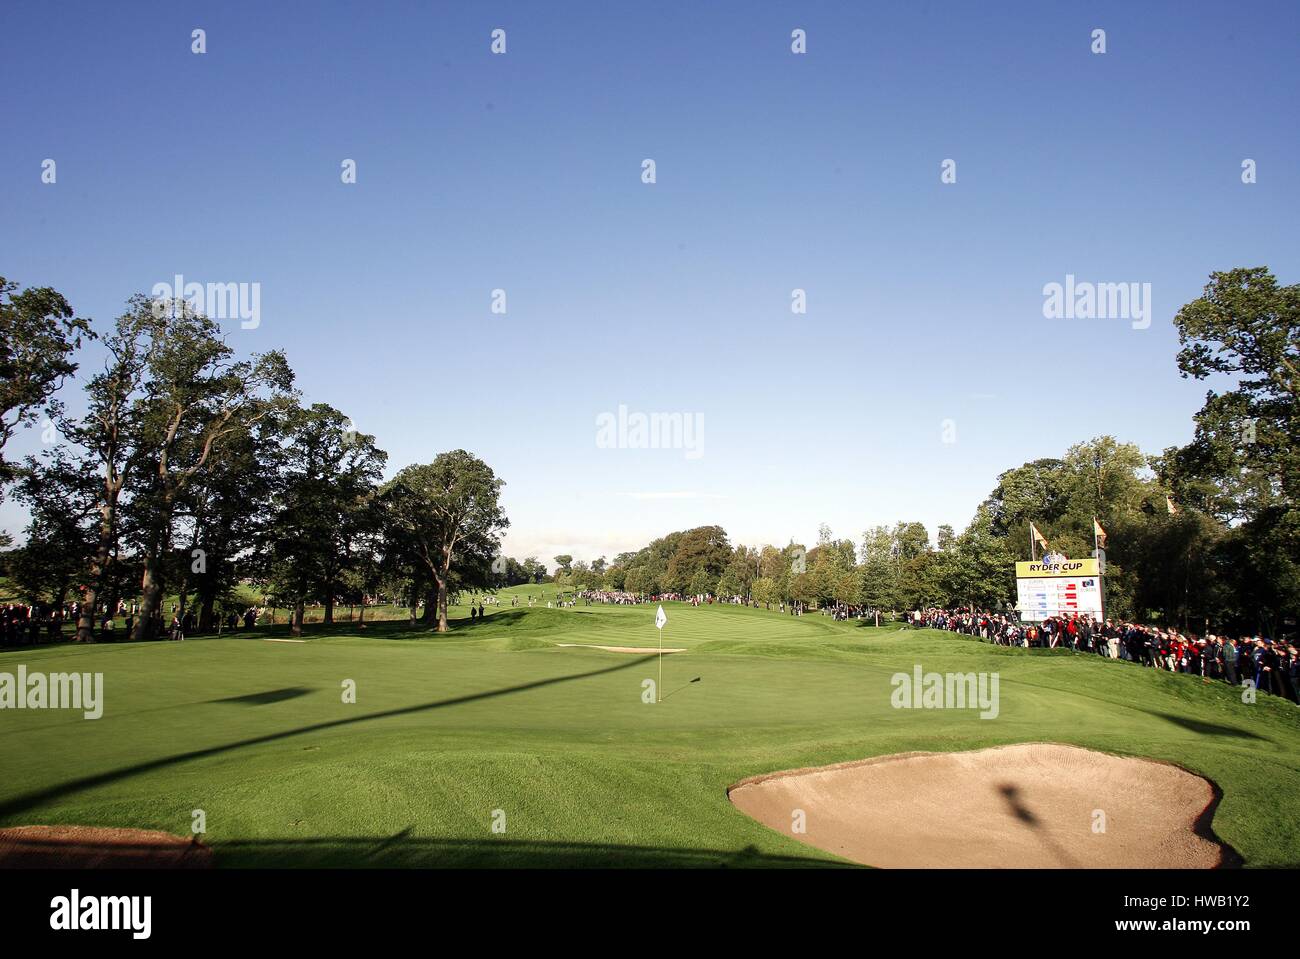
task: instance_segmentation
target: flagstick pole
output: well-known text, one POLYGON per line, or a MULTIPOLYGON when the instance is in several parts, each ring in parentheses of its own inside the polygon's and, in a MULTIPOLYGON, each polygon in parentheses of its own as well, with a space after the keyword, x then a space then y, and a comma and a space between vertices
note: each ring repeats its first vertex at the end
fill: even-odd
POLYGON ((658 669, 658 681, 657 686, 658 702, 662 703, 662 657, 663 653, 662 640, 662 626, 657 629, 659 636, 658 669))

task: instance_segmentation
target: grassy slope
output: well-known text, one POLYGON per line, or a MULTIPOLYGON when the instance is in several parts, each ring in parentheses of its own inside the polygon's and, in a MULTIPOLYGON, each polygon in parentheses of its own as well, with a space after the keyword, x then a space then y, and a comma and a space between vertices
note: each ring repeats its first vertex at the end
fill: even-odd
POLYGON ((665 704, 643 705, 640 682, 657 674, 654 658, 554 647, 556 642, 653 646, 657 640, 648 608, 511 609, 508 598, 480 624, 464 619, 444 638, 396 623, 374 625, 363 637, 345 625, 302 645, 235 639, 0 652, 0 670, 103 671, 108 692, 104 719, 91 722, 53 711, 0 712, 0 824, 68 822, 188 831, 192 809, 206 810, 209 839, 226 865, 681 865, 818 864, 836 860, 753 823, 726 802, 726 786, 754 773, 915 749, 950 750, 1029 740, 1051 740, 1173 761, 1214 779, 1224 790, 1214 829, 1253 865, 1300 864, 1300 710, 1264 695, 1251 707, 1225 687, 1085 656, 1006 650, 943 634, 902 632, 730 607, 694 609, 670 603, 664 644, 690 649, 664 660, 665 704), (927 671, 997 671, 1001 678, 1001 715, 994 721, 960 710, 894 710, 889 677, 920 662, 927 671), (342 680, 357 681, 358 704, 341 703, 342 680), (506 811, 505 836, 489 829, 495 808, 506 811))

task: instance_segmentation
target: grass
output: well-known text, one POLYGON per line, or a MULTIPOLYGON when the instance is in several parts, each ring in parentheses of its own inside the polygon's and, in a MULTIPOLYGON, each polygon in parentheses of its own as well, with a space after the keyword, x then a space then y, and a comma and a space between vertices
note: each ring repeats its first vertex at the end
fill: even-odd
POLYGON ((947 634, 858 626, 811 614, 797 619, 774 611, 668 604, 664 644, 689 651, 664 658, 664 703, 642 703, 642 682, 658 672, 654 657, 559 647, 555 643, 654 646, 653 607, 511 608, 509 596, 543 591, 535 585, 501 592, 502 603, 472 626, 462 606, 445 636, 398 621, 311 627, 303 644, 261 641, 287 637, 287 626, 179 643, 50 646, 0 652, 0 670, 103 672, 106 707, 96 722, 69 711, 0 711, 0 825, 76 823, 189 832, 193 810, 202 809, 219 864, 229 866, 484 866, 833 865, 841 861, 752 822, 726 801, 727 786, 756 773, 910 750, 962 750, 1021 741, 1055 741, 1175 762, 1213 780, 1223 791, 1214 831, 1254 866, 1297 865, 1300 856, 1300 709, 1264 694, 1251 706, 1225 686, 1077 654, 1003 649, 947 634), (998 671, 1001 715, 982 721, 973 710, 896 710, 890 706, 890 677, 919 663, 928 671, 998 671), (357 703, 342 703, 343 681, 356 681, 357 703), (505 833, 491 831, 496 809, 504 812, 505 833))

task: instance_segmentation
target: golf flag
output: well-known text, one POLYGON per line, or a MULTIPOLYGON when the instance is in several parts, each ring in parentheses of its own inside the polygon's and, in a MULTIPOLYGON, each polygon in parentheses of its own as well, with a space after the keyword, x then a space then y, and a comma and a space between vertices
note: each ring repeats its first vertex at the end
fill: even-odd
POLYGON ((658 629, 662 630, 667 620, 667 618, 662 605, 659 605, 655 620, 655 624, 658 629))
POLYGON ((1049 544, 1043 537, 1034 524, 1031 522, 1030 527, 1031 537, 1032 541, 1040 545, 1043 549, 1048 549, 1049 544))
POLYGON ((1098 546, 1105 548, 1107 534, 1100 524, 1094 516, 1094 535, 1098 546))
POLYGON ((1176 515, 1177 509, 1170 496, 1167 493, 1166 498, 1166 502, 1167 510, 1170 515, 1176 515))

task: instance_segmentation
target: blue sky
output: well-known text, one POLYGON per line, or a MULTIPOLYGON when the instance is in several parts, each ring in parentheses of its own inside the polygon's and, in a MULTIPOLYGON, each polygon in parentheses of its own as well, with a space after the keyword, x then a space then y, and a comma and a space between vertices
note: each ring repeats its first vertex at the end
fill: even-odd
MULTIPOLYGON (((607 556, 673 529, 720 522, 738 542, 813 540, 822 521, 843 537, 901 519, 964 526, 1000 471, 1106 432, 1153 452, 1188 440, 1206 385, 1179 379, 1172 317, 1216 269, 1267 264, 1288 284, 1300 280, 1297 4, 1165 3, 470 3, 9 3, 0 35, 0 273, 63 291, 80 314, 109 322, 129 295, 170 279, 261 284, 261 326, 226 325, 237 350, 285 349, 307 399, 335 404, 390 452, 392 469, 462 446, 484 458, 506 480, 510 554, 607 556), (1125 319, 1045 320, 1042 287, 1070 275, 1089 281, 1151 283, 1153 323, 1142 331, 1125 319), (598 448, 595 418, 624 404, 632 411, 690 413, 704 420, 702 451, 598 448), (808 313, 791 314, 792 289, 807 290, 808 313), (490 313, 491 290, 506 290, 508 313, 490 313), (790 52, 792 29, 807 30, 807 54, 790 52), (507 53, 489 52, 492 29, 506 29, 507 53), (57 184, 40 183, 43 159, 57 160, 57 184), (342 160, 357 161, 357 183, 340 183, 342 160), (1258 183, 1240 182, 1244 158, 1257 161, 1258 183), (190 53, 193 29, 207 31, 207 53, 190 53), (957 183, 940 183, 940 163, 956 160, 957 183), (655 159, 657 183, 641 183, 642 159, 655 159), (1106 30, 1106 54, 1089 51, 1094 28, 1106 30), (957 442, 941 442, 950 418, 957 442)), ((0 508, 4 528, 18 533, 23 515, 12 501, 0 508)), ((40 445, 29 432, 14 451, 40 445)))

